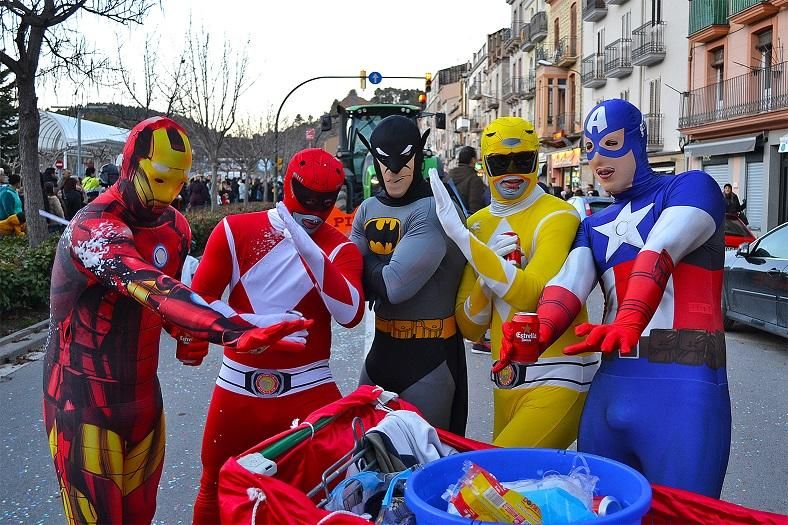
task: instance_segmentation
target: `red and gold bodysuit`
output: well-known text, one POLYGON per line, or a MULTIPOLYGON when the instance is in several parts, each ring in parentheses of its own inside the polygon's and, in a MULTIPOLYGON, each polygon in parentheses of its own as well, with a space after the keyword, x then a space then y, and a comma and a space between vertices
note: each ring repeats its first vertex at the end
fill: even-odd
POLYGON ((177 279, 192 238, 187 221, 168 204, 178 194, 191 164, 191 149, 184 130, 169 118, 155 117, 139 124, 132 130, 125 148, 120 181, 78 213, 64 233, 58 247, 52 274, 50 331, 44 366, 44 421, 61 490, 67 523, 150 523, 155 512, 157 487, 163 465, 165 433, 161 393, 157 375, 159 340, 164 323, 174 331, 244 350, 258 349, 310 324, 302 319, 260 329, 226 309, 229 316, 219 313, 177 279))

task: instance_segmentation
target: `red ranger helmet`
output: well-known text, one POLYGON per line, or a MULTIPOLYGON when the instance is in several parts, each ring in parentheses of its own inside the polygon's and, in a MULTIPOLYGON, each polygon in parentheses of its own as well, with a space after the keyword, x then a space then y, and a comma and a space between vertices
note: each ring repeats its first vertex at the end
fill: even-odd
POLYGON ((297 221, 310 233, 316 230, 329 215, 336 201, 338 193, 344 182, 344 174, 343 165, 334 157, 323 149, 313 148, 303 150, 295 154, 289 162, 284 179, 283 187, 284 193, 283 201, 285 205, 297 221))

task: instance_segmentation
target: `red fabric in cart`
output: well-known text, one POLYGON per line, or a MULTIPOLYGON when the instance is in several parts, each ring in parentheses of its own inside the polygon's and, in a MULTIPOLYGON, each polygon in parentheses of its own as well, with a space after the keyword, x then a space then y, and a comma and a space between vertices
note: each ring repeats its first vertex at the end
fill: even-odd
MULTIPOLYGON (((350 395, 311 414, 305 421, 313 424, 323 416, 333 416, 337 419, 319 430, 312 439, 307 439, 280 457, 277 462, 278 471, 275 477, 254 474, 241 467, 234 457, 227 461, 220 472, 219 493, 222 523, 236 524, 351 525, 369 525, 369 521, 348 514, 332 513, 319 509, 306 495, 317 483, 325 469, 354 447, 350 424, 355 417, 361 417, 366 430, 373 428, 387 413, 375 407, 381 389, 369 386, 362 386, 350 395), (263 500, 258 503, 253 489, 262 490, 263 500)), ((643 520, 643 525, 726 525, 730 524, 753 525, 788 525, 788 516, 754 510, 689 492, 652 484, 653 494, 652 508, 643 520)), ((442 430, 437 430, 443 442, 461 451, 495 448, 491 445, 462 437, 442 430)), ((296 430, 290 429, 263 442, 241 455, 261 450, 296 430)), ((414 406, 397 398, 388 404, 390 408, 418 411, 414 406)))
POLYGON ((707 525, 788 525, 788 516, 751 509, 720 500, 707 497, 691 492, 664 486, 652 484, 653 497, 651 509, 644 517, 642 523, 646 525, 683 525, 688 524, 707 525))

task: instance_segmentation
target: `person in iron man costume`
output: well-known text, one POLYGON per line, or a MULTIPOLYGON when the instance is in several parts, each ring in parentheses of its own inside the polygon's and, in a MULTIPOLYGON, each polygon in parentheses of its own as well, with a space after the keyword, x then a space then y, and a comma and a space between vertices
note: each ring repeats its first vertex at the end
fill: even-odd
POLYGON ((295 314, 277 316, 285 321, 264 327, 266 319, 237 315, 220 302, 215 309, 177 279, 192 236, 186 219, 169 205, 179 191, 191 166, 191 146, 184 130, 169 118, 155 117, 141 122, 131 131, 123 152, 123 164, 119 181, 77 214, 59 241, 52 273, 50 329, 44 364, 44 422, 59 484, 67 523, 150 523, 155 513, 157 488, 163 465, 165 431, 161 392, 157 374, 160 333, 163 325, 185 337, 197 337, 245 351, 259 351, 289 335, 289 340, 277 346, 295 351, 303 349, 301 334, 311 323, 295 314))
POLYGON ((606 299, 602 324, 584 323, 574 330, 584 341, 566 347, 563 353, 602 352, 602 365, 593 380, 581 419, 577 450, 617 460, 640 470, 650 482, 686 490, 716 498, 720 496, 729 457, 731 433, 731 417, 721 305, 724 253, 724 200, 716 182, 704 171, 693 170, 669 176, 653 172, 646 153, 647 129, 639 108, 624 100, 614 99, 597 104, 585 119, 583 144, 591 169, 605 191, 616 199, 609 207, 583 220, 562 270, 546 286, 537 307, 540 323, 539 343, 545 347, 567 328, 598 281, 606 299))
MULTIPOLYGON (((313 321, 303 352, 279 351, 277 344, 261 355, 240 354, 230 345, 225 346, 223 360, 208 412, 202 448, 203 473, 194 510, 194 524, 219 523, 218 482, 220 468, 229 457, 242 453, 262 440, 286 430, 294 418, 304 418, 313 411, 342 397, 329 369, 332 318, 345 327, 355 326, 363 316, 362 257, 355 245, 335 228, 325 223, 344 181, 344 171, 341 163, 323 149, 306 149, 295 154, 288 165, 283 183, 284 199, 274 210, 228 216, 212 232, 192 284, 195 291, 209 300, 217 298, 229 287, 229 305, 237 311, 265 315, 295 310, 313 321)), ((207 352, 207 343, 180 344, 179 354, 199 363, 207 352)))

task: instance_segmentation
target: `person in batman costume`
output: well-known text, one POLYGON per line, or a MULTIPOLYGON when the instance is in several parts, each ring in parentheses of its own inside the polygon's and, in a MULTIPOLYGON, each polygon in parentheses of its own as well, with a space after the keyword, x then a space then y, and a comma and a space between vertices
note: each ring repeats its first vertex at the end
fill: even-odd
POLYGON ((358 209, 353 224, 351 239, 359 248, 364 258, 364 295, 373 303, 376 317, 374 340, 361 374, 360 384, 374 384, 395 392, 418 407, 431 425, 464 435, 467 416, 467 377, 463 339, 458 331, 454 313, 454 304, 465 262, 461 252, 446 236, 437 218, 434 198, 428 181, 422 177, 423 149, 429 130, 422 135, 413 120, 396 115, 383 119, 368 139, 358 135, 373 157, 376 174, 383 187, 377 195, 364 201, 358 209))

